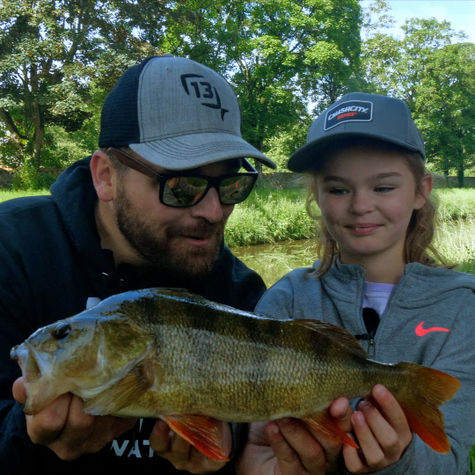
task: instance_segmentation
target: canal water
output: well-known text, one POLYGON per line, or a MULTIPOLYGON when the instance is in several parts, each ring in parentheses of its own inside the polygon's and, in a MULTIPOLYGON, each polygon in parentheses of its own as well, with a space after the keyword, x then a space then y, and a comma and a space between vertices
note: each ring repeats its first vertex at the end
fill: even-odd
POLYGON ((293 269, 299 267, 309 267, 316 259, 316 245, 314 239, 306 239, 304 240, 279 242, 274 244, 266 244, 232 248, 233 253, 249 267, 260 274, 268 287, 274 283, 281 277, 293 269))
MULTIPOLYGON (((272 244, 256 245, 245 247, 236 247, 232 248, 233 253, 243 261, 246 265, 260 274, 268 287, 291 270, 298 267, 310 267, 317 258, 316 243, 314 239, 292 241, 285 241, 272 244)), ((475 222, 471 219, 446 223, 440 227, 435 243, 436 247, 447 260, 447 262, 457 265, 456 269, 465 272, 475 274, 475 222)))

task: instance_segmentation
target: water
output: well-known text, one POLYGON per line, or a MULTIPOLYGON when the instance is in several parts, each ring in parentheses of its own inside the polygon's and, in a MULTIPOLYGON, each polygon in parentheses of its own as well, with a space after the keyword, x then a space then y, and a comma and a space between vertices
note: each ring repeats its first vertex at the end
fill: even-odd
POLYGON ((266 244, 232 248, 233 253, 249 267, 259 273, 268 287, 274 283, 284 275, 293 269, 299 267, 310 267, 316 259, 316 245, 314 239, 306 239, 304 240, 279 242, 274 244, 266 244))
MULTIPOLYGON (((256 245, 245 247, 238 247, 232 248, 233 253, 243 261, 246 265, 260 274, 268 287, 291 270, 298 267, 310 267, 317 258, 316 245, 315 240, 311 239, 293 241, 285 241, 272 244, 256 245)), ((471 220, 448 221, 440 225, 435 242, 436 247, 449 263, 456 264, 456 269, 460 271, 475 274, 475 221, 471 220)))

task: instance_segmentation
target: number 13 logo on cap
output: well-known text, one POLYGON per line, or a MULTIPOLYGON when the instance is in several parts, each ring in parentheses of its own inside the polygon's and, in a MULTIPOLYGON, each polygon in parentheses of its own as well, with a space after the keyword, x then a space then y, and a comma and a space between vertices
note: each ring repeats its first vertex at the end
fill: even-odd
POLYGON ((224 121, 224 116, 228 109, 222 108, 221 105, 221 100, 219 95, 217 89, 208 82, 200 79, 205 77, 197 74, 181 74, 181 80, 184 90, 189 96, 192 92, 197 99, 214 99, 216 102, 201 102, 202 105, 215 109, 221 109, 221 117, 224 121))

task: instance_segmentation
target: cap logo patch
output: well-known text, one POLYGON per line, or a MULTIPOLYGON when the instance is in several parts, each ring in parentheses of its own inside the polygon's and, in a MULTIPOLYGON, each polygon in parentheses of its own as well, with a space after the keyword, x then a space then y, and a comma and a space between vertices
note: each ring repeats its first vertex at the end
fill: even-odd
POLYGON ((224 122, 224 116, 229 110, 222 107, 219 94, 215 86, 204 80, 199 80, 199 78, 204 78, 204 76, 196 74, 183 74, 181 77, 181 81, 186 94, 193 95, 198 99, 200 99, 202 105, 213 109, 220 109, 221 113, 221 118, 224 122))
POLYGON ((352 101, 344 102, 340 103, 336 106, 328 111, 325 118, 324 130, 330 129, 342 123, 356 121, 372 121, 373 103, 368 101, 358 101, 354 100, 352 101))

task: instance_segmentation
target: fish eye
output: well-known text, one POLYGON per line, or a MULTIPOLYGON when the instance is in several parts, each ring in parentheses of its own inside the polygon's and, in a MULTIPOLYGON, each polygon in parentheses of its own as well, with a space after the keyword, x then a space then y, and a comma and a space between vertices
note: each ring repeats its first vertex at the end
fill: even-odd
POLYGON ((70 324, 65 322, 64 322, 57 324, 53 331, 53 337, 58 340, 61 340, 65 338, 70 334, 71 330, 72 329, 70 324))

